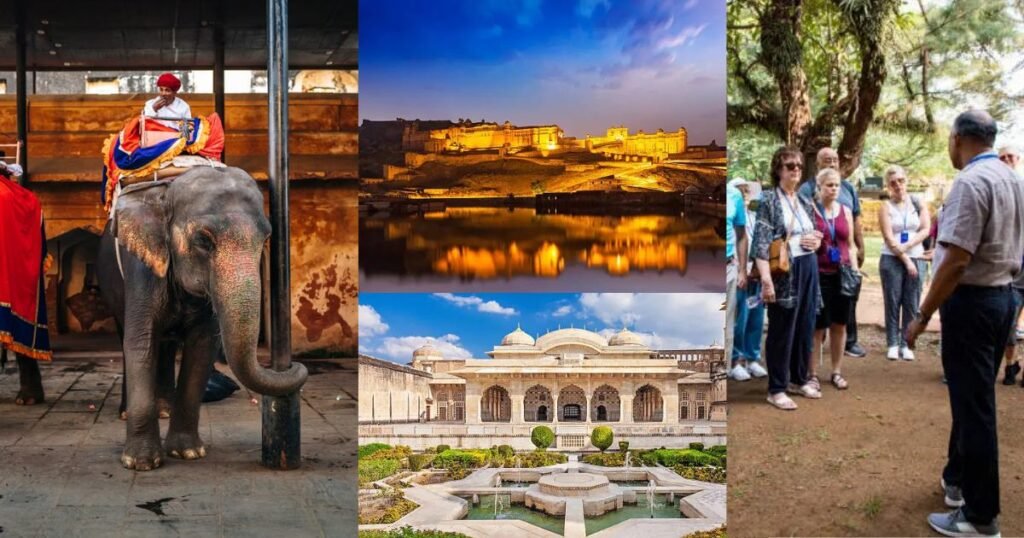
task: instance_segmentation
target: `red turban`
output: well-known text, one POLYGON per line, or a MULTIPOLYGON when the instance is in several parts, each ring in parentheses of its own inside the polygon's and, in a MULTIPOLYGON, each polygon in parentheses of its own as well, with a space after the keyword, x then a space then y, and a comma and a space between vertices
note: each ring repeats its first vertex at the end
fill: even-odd
POLYGON ((164 73, 158 78, 157 83, 157 87, 166 87, 170 89, 175 92, 179 90, 181 86, 181 81, 177 77, 170 73, 164 73))

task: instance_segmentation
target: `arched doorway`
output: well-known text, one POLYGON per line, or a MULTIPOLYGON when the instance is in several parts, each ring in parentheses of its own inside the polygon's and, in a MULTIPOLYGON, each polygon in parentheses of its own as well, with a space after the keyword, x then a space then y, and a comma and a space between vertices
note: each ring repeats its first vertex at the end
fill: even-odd
POLYGON ((607 420, 607 408, 603 405, 598 405, 596 412, 596 421, 602 422, 607 420))
POLYGON ((663 421, 664 416, 662 395, 660 390, 650 385, 645 385, 636 390, 633 406, 633 414, 634 422, 659 422, 663 421))
POLYGON ((592 415, 596 422, 620 422, 620 397, 617 389, 609 385, 602 385, 595 390, 592 399, 592 415), (598 410, 602 407, 605 409, 603 416, 598 410))
POLYGON ((502 387, 496 385, 488 388, 484 393, 481 399, 481 422, 511 422, 511 400, 507 390, 502 387))
POLYGON ((551 420, 550 415, 550 407, 553 402, 550 390, 542 385, 536 385, 529 388, 524 394, 524 420, 527 422, 548 422, 551 420))
POLYGON ((586 395, 582 388, 574 385, 570 385, 560 390, 558 401, 559 415, 559 421, 577 421, 584 422, 587 420, 586 411, 586 395))

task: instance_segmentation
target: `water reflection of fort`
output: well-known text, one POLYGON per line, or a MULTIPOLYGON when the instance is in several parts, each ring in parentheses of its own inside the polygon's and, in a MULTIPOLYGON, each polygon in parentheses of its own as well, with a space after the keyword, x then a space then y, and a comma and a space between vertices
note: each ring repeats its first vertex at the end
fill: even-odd
POLYGON ((723 241, 714 228, 716 219, 699 216, 601 216, 537 215, 532 209, 472 208, 452 208, 418 217, 390 217, 385 220, 366 219, 361 222, 361 263, 367 274, 431 274, 473 279, 509 278, 519 276, 559 277, 570 264, 617 276, 650 271, 687 273, 688 251, 700 250, 715 252, 722 250, 723 241))

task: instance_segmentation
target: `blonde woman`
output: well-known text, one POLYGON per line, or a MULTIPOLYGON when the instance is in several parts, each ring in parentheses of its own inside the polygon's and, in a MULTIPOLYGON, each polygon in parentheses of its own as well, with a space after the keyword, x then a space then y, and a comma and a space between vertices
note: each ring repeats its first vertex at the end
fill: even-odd
POLYGON ((882 249, 879 267, 883 293, 887 347, 887 359, 892 360, 914 360, 914 354, 907 346, 905 338, 906 328, 918 313, 921 291, 921 279, 924 272, 924 249, 922 243, 930 234, 930 217, 927 206, 908 194, 906 173, 902 167, 895 165, 888 168, 884 177, 890 198, 880 206, 878 216, 884 243, 882 249))
POLYGON ((840 174, 832 168, 825 168, 816 175, 817 197, 815 207, 815 228, 824 236, 816 253, 819 273, 818 277, 823 306, 816 319, 813 352, 810 358, 809 370, 811 383, 820 386, 817 374, 817 366, 820 361, 822 344, 827 331, 830 348, 831 368, 830 382, 836 389, 843 390, 848 388, 848 383, 841 373, 841 369, 846 339, 846 326, 849 319, 851 297, 842 294, 841 278, 841 266, 847 266, 857 270, 857 251, 854 242, 854 222, 852 212, 838 201, 841 184, 840 174))

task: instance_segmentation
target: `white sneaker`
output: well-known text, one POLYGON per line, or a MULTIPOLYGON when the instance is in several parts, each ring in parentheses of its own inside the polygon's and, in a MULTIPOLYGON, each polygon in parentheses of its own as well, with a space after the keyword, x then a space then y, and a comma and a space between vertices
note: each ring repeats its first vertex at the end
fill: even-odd
POLYGON ((738 364, 731 370, 730 375, 734 380, 739 381, 746 381, 751 378, 750 373, 741 365, 738 364))
POLYGON ((912 350, 905 346, 900 349, 901 356, 903 360, 907 361, 911 361, 915 360, 915 356, 912 350))
POLYGON ((892 360, 898 360, 899 356, 900 350, 898 346, 892 346, 888 348, 887 359, 892 360))
POLYGON ((762 378, 767 376, 768 372, 761 366, 759 362, 749 362, 747 368, 751 376, 755 378, 762 378))

